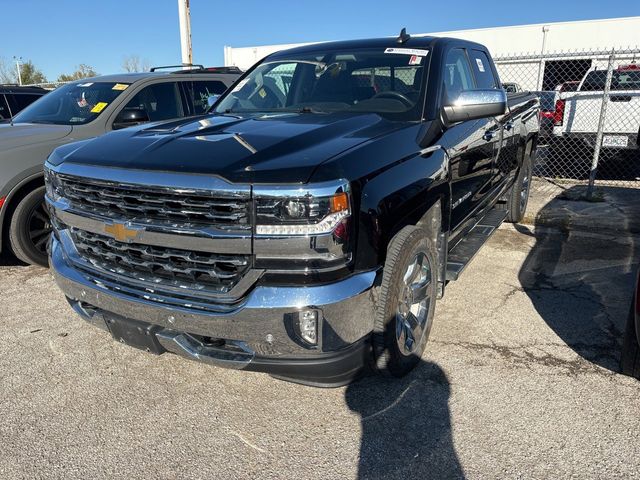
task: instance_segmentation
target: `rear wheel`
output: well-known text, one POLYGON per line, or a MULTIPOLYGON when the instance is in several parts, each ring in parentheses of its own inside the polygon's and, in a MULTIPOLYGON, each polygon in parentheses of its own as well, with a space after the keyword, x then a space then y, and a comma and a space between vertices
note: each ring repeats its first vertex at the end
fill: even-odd
POLYGON ((399 377, 404 376, 418 364, 425 349, 432 323, 435 307, 437 275, 436 250, 426 231, 418 227, 410 226, 400 231, 393 239, 388 248, 382 281, 379 292, 376 316, 372 341, 375 369, 383 375, 399 377))
POLYGON ((622 373, 640 379, 640 348, 636 331, 634 308, 632 306, 626 327, 621 356, 621 369, 622 373))
POLYGON ((533 155, 528 155, 524 154, 523 163, 516 178, 515 182, 511 188, 507 200, 508 215, 506 219, 508 222, 515 223, 522 221, 528 204, 531 184, 533 163, 532 160, 533 155))
POLYGON ((47 251, 46 251, 48 240, 52 230, 50 220, 45 208, 44 198, 45 187, 41 186, 29 193, 20 201, 12 215, 9 227, 9 237, 11 248, 16 257, 27 263, 48 266, 47 251))

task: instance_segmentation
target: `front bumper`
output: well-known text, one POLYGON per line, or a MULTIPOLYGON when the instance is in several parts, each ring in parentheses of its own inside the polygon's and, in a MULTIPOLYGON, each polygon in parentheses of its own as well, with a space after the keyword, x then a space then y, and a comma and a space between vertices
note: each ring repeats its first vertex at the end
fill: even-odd
POLYGON ((152 330, 164 350, 221 367, 263 372, 302 383, 326 386, 335 386, 347 383, 357 375, 364 365, 368 349, 368 337, 373 327, 375 305, 370 290, 376 281, 377 273, 373 271, 353 275, 341 281, 321 286, 291 287, 256 286, 236 310, 219 313, 168 306, 104 289, 84 273, 71 266, 59 241, 53 236, 50 261, 54 277, 74 308, 84 319, 97 326, 107 329, 106 320, 111 316, 119 316, 155 326, 152 330), (292 324, 295 314, 306 307, 319 311, 318 328, 318 345, 313 348, 297 337, 292 324), (212 347, 201 342, 201 336, 224 340, 224 347, 212 347))

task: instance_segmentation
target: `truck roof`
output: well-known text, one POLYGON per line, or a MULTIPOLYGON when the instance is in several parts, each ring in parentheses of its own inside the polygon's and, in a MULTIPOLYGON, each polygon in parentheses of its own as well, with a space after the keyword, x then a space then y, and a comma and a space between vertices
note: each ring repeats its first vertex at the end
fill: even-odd
MULTIPOLYGON (((102 82, 131 83, 150 78, 175 78, 175 73, 170 71, 158 71, 154 72, 121 73, 104 75, 88 78, 84 78, 76 81, 73 83, 102 82)), ((233 75, 237 77, 240 73, 223 73, 212 71, 195 70, 189 73, 194 75, 221 76, 233 75)))

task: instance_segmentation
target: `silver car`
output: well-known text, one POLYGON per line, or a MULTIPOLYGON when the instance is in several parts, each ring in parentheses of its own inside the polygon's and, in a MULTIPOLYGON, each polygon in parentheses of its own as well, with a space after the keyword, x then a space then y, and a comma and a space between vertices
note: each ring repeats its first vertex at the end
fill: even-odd
POLYGON ((9 244, 14 254, 22 261, 47 266, 46 244, 51 227, 44 206, 43 163, 53 150, 61 145, 101 135, 109 131, 148 122, 163 121, 206 113, 213 99, 233 84, 241 73, 235 66, 186 70, 109 75, 76 81, 62 86, 38 100, 13 117, 11 123, 0 124, 0 233, 0 251, 9 244))

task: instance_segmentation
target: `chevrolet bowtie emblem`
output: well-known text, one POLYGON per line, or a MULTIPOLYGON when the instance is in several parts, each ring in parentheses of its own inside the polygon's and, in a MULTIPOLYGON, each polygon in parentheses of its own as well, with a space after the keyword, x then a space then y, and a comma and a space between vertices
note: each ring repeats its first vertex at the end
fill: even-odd
POLYGON ((124 224, 118 223, 114 223, 112 224, 105 224, 104 229, 105 233, 109 234, 115 239, 121 242, 125 242, 129 243, 137 239, 142 231, 141 229, 127 228, 124 224))

